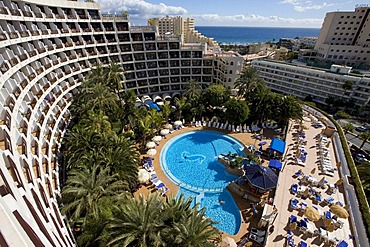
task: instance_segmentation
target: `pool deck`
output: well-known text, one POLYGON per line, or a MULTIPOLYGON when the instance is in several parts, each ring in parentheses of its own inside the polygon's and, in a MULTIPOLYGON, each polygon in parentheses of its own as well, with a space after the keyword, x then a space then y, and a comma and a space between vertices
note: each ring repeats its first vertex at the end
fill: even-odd
MULTIPOLYGON (((179 186, 172 182, 162 170, 160 164, 160 153, 163 147, 167 142, 167 141, 176 136, 183 133, 196 130, 208 130, 217 131, 221 133, 227 134, 232 137, 238 140, 246 146, 253 144, 259 143, 259 141, 253 138, 253 133, 231 133, 228 131, 205 127, 187 127, 175 131, 166 136, 166 139, 162 139, 157 147, 156 146, 157 153, 154 157, 153 163, 154 169, 157 174, 158 178, 169 188, 168 195, 176 196, 179 189, 179 186)), ((258 215, 254 216, 250 207, 250 202, 241 198, 240 196, 231 193, 233 197, 239 208, 241 215, 242 219, 242 223, 239 232, 235 235, 230 235, 226 233, 222 233, 222 237, 229 237, 233 238, 237 243, 244 237, 245 237, 251 224, 252 226, 256 226, 260 217, 262 210, 260 210, 258 215)), ((146 195, 150 192, 154 192, 156 191, 151 185, 141 187, 136 193, 135 191, 135 196, 138 196, 139 194, 146 195)), ((268 147, 271 140, 267 139, 265 147, 268 147)))
MULTIPOLYGON (((305 151, 308 153, 305 167, 297 165, 294 159, 297 151, 297 140, 295 136, 297 133, 297 127, 299 127, 299 123, 291 122, 286 140, 287 149, 285 153, 285 159, 283 169, 279 176, 278 184, 275 197, 274 205, 278 208, 279 212, 274 222, 274 232, 268 236, 266 246, 284 246, 287 242, 286 237, 288 228, 288 220, 291 215, 297 216, 299 221, 305 217, 302 210, 289 210, 290 198, 297 198, 300 202, 304 202, 311 206, 316 206, 322 213, 329 210, 328 204, 315 202, 309 198, 305 199, 292 195, 290 191, 291 185, 300 183, 298 179, 294 178, 294 174, 301 169, 305 175, 311 175, 319 181, 324 177, 331 184, 335 184, 340 178, 339 172, 335 171, 332 177, 322 175, 320 170, 318 169, 319 157, 318 137, 325 127, 316 129, 311 126, 311 122, 306 120, 304 123, 306 140, 305 151)), ((351 233, 350 224, 348 219, 340 219, 344 224, 342 228, 335 230, 331 233, 329 238, 333 240, 331 244, 322 237, 312 234, 303 234, 298 228, 292 231, 293 235, 294 243, 297 244, 302 240, 306 242, 309 246, 336 246, 336 240, 344 240, 348 242, 349 246, 354 246, 353 241, 348 237, 351 233)), ((343 186, 338 186, 339 188, 333 193, 328 193, 328 189, 319 189, 323 198, 333 197, 335 202, 340 201, 346 204, 343 193, 343 186)), ((337 162, 332 140, 328 137, 329 143, 330 162, 333 169, 337 162)), ((324 221, 321 219, 315 222, 310 222, 313 231, 317 230, 324 226, 324 221)))

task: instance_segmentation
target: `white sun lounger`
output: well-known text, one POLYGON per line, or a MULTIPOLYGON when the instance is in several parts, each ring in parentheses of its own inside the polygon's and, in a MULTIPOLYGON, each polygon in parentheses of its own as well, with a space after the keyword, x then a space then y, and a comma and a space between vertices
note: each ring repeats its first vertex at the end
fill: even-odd
POLYGON ((218 128, 223 129, 224 123, 221 123, 220 127, 218 128))
POLYGON ((223 128, 224 130, 227 129, 228 125, 228 123, 226 123, 223 128))
POLYGON ((207 126, 210 127, 211 127, 212 122, 210 121, 209 121, 207 126))

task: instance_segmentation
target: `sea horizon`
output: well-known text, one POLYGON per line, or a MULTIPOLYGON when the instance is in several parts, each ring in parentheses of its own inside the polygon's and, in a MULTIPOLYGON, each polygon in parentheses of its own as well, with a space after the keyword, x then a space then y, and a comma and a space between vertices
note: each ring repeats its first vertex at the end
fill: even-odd
POLYGON ((313 27, 305 28, 277 27, 252 27, 230 26, 196 26, 195 29, 207 37, 212 38, 220 44, 247 44, 256 43, 277 42, 280 38, 310 37, 314 36, 315 37, 319 36, 320 28, 311 28, 313 27))

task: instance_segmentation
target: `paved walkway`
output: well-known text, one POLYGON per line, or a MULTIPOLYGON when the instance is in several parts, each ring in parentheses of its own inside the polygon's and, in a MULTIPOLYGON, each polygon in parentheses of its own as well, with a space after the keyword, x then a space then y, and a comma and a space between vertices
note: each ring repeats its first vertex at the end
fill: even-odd
MULTIPOLYGON (((304 219, 303 211, 289 209, 290 199, 297 198, 300 202, 304 202, 311 206, 316 206, 322 212, 329 211, 329 206, 323 203, 317 203, 310 199, 303 199, 291 194, 290 189, 292 184, 298 184, 299 180, 294 175, 297 171, 301 169, 305 175, 310 175, 320 181, 324 176, 329 184, 335 184, 339 179, 339 172, 335 171, 332 177, 322 175, 319 166, 319 156, 318 137, 324 128, 313 128, 307 118, 304 124, 305 132, 305 141, 307 142, 304 147, 307 154, 306 167, 298 166, 295 161, 295 156, 297 153, 297 141, 296 137, 299 126, 299 123, 290 123, 289 130, 286 141, 287 147, 283 170, 280 174, 274 204, 278 208, 279 213, 273 224, 274 226, 274 232, 268 237, 266 246, 284 246, 286 242, 287 229, 289 231, 288 222, 290 215, 298 216, 298 220, 304 219)), ((294 243, 297 244, 303 239, 310 246, 330 246, 328 242, 324 243, 324 239, 314 234, 304 234, 297 229, 292 231, 293 235, 294 243)), ((349 219, 340 219, 344 224, 342 228, 336 230, 329 234, 335 247, 334 242, 344 239, 349 243, 349 246, 353 246, 353 242, 349 237, 351 233, 349 219)), ((339 185, 339 189, 328 195, 328 189, 320 189, 316 188, 321 194, 323 199, 333 197, 335 202, 339 201, 344 202, 343 187, 339 185)), ((330 142, 328 147, 331 159, 330 162, 331 166, 335 168, 337 163, 332 142, 329 137, 330 142)), ((312 232, 319 229, 324 226, 324 221, 321 219, 315 222, 311 222, 312 232)))

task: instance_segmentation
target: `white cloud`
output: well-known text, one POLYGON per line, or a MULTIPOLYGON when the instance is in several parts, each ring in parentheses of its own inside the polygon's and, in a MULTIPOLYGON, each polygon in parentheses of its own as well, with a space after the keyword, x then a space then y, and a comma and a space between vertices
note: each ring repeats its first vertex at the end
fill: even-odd
POLYGON ((286 4, 294 5, 293 6, 294 10, 295 10, 299 12, 304 12, 308 10, 317 10, 322 9, 326 7, 329 7, 334 5, 335 4, 331 3, 324 2, 320 4, 315 4, 311 1, 310 0, 306 1, 296 0, 284 0, 279 3, 286 4))
POLYGON ((146 18, 150 17, 170 15, 182 15, 187 13, 187 10, 182 7, 173 6, 169 6, 163 3, 155 4, 149 3, 143 0, 97 0, 101 5, 102 12, 108 12, 112 13, 116 12, 118 13, 124 10, 129 12, 130 16, 146 18))
MULTIPOLYGON (((126 9, 130 15, 130 20, 133 25, 145 25, 148 18, 157 17, 168 15, 178 15, 195 18, 195 21, 198 26, 204 25, 205 26, 250 26, 260 27, 264 26, 277 27, 320 27, 322 23, 322 19, 301 19, 285 18, 277 16, 263 16, 255 14, 245 15, 241 14, 229 15, 209 14, 193 15, 189 15, 188 12, 185 8, 178 6, 170 6, 163 3, 155 4, 149 3, 144 0, 95 0, 101 4, 102 12, 118 13, 126 9)), ((291 4, 299 8, 301 0, 285 0, 280 3, 291 4)), ((306 5, 313 6, 311 0, 305 0, 306 5)))
POLYGON ((216 14, 204 14, 202 15, 196 15, 190 16, 196 19, 195 20, 196 24, 200 26, 203 25, 236 26, 254 26, 259 27, 263 26, 276 27, 317 27, 315 28, 321 27, 323 19, 316 19, 304 18, 300 19, 294 18, 285 18, 277 16, 263 16, 254 14, 246 15, 230 15, 224 16, 216 14))

